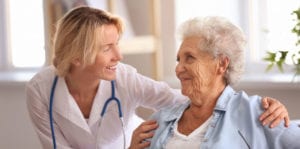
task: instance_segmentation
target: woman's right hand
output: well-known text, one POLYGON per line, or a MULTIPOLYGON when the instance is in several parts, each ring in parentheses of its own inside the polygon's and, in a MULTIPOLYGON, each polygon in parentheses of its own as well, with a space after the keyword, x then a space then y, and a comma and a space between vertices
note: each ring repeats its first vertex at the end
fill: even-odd
POLYGON ((145 140, 151 138, 154 136, 154 131, 158 126, 157 122, 154 120, 149 120, 144 122, 135 129, 132 135, 131 143, 129 149, 143 149, 150 146, 150 142, 145 140))

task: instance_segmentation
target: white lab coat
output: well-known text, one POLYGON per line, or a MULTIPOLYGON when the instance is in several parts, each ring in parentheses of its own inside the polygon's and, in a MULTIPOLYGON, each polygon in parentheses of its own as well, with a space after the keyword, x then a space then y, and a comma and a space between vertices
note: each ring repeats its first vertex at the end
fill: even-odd
MULTIPOLYGON (((104 103, 111 95, 111 86, 110 81, 106 81, 102 80, 94 101, 90 115, 88 120, 85 119, 75 101, 68 91, 64 78, 59 77, 57 83, 54 96, 53 111, 53 117, 57 147, 59 149, 71 148, 82 149, 96 149, 96 141, 98 144, 98 148, 116 149, 123 148, 123 137, 121 123, 119 119, 117 107, 115 102, 111 102, 99 128, 99 120, 101 111, 104 103), (97 129, 99 129, 98 133, 99 137, 98 141, 96 140, 97 129)), ((143 106, 153 108, 157 110, 168 105, 178 102, 182 102, 187 99, 179 93, 181 91, 172 89, 165 83, 155 81, 137 73, 136 69, 128 65, 120 63, 117 68, 116 87, 116 95, 121 101, 122 108, 125 125, 126 142, 126 146, 129 146, 132 132, 141 122, 135 114, 135 111, 138 106, 143 106)), ((51 88, 55 75, 55 69, 53 66, 49 66, 34 76, 27 85, 26 89, 28 110, 36 131, 41 141, 43 148, 48 149, 52 148, 52 142, 49 118, 49 102, 51 88)))

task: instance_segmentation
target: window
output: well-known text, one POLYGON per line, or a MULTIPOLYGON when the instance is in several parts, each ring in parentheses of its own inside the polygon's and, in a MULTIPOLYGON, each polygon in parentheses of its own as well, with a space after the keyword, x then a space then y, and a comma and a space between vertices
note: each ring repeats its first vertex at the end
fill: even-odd
MULTIPOLYGON (((248 73, 256 72, 264 73, 267 64, 261 60, 265 57, 267 51, 288 50, 295 50, 296 47, 295 44, 297 40, 295 34, 291 32, 296 23, 293 19, 295 19, 296 15, 292 15, 293 11, 300 7, 299 0, 291 0, 288 2, 280 0, 249 0, 249 6, 248 4, 249 12, 249 47, 250 51, 247 55, 247 61, 252 62, 247 66, 248 73), (263 67, 260 67, 256 64, 259 64, 263 67)), ((273 72, 278 72, 277 69, 273 69, 273 72)), ((287 61, 288 64, 292 62, 287 61)))
MULTIPOLYGON (((247 47, 245 52, 246 64, 246 71, 243 77, 246 81, 260 81, 264 80, 271 81, 283 81, 290 82, 294 73, 292 71, 292 66, 287 69, 285 67, 285 72, 289 72, 283 74, 279 73, 278 69, 274 67, 271 72, 266 72, 266 70, 268 63, 263 61, 267 51, 272 50, 295 49, 296 35, 290 31, 295 24, 294 20, 295 16, 290 14, 300 6, 299 0, 291 0, 287 1, 277 0, 247 0, 243 1, 237 0, 230 0, 220 1, 216 0, 204 1, 184 0, 186 1, 176 0, 176 27, 184 21, 189 18, 197 16, 203 16, 214 15, 223 16, 227 18, 242 29, 246 35, 247 41, 247 47), (282 79, 283 77, 287 79, 282 79)), ((177 47, 180 42, 177 40, 177 47)))
MULTIPOLYGON (((244 1, 236 0, 230 0, 220 1, 216 0, 204 1, 187 0, 185 1, 177 0, 175 1, 170 0, 166 1, 161 1, 162 5, 167 6, 172 6, 162 9, 162 17, 167 19, 163 19, 162 26, 164 32, 162 33, 163 39, 163 49, 169 49, 173 51, 162 53, 166 56, 163 61, 166 69, 171 69, 165 72, 163 77, 174 76, 172 72, 175 65, 174 57, 169 58, 167 53, 174 53, 174 50, 178 49, 178 42, 170 38, 174 36, 175 28, 186 19, 197 16, 214 15, 218 15, 226 17, 234 23, 243 29, 247 36, 248 40, 248 48, 246 52, 246 74, 265 74, 267 63, 263 62, 262 58, 266 55, 266 51, 270 50, 293 49, 295 44, 295 36, 291 31, 293 24, 294 26, 292 11, 300 7, 299 0, 289 0, 288 2, 280 0, 248 0, 244 1), (173 28, 170 22, 175 24, 173 28), (172 9, 174 3, 174 11, 172 9)), ((43 0, 28 0, 24 1, 16 0, 0 0, 0 71, 35 68, 39 68, 44 65, 46 60, 45 53, 44 19, 43 8, 43 0)))
POLYGON ((7 0, 1 2, 0 9, 3 11, 1 18, 2 18, 4 23, 1 23, 0 27, 4 32, 1 36, 1 43, 4 43, 1 47, 1 57, 2 59, 1 64, 2 70, 10 70, 26 68, 35 68, 43 66, 45 61, 44 38, 43 1, 41 0, 28 0, 24 1, 14 0, 7 0))

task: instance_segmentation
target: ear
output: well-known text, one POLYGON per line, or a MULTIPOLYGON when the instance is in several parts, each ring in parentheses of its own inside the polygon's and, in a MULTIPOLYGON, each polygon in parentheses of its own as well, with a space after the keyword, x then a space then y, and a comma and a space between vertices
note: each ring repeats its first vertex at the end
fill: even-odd
POLYGON ((227 71, 230 61, 228 57, 226 56, 221 56, 219 59, 219 71, 222 75, 223 74, 227 71))
POLYGON ((77 59, 72 60, 72 63, 73 65, 78 67, 81 66, 81 62, 80 62, 79 58, 75 58, 77 59))

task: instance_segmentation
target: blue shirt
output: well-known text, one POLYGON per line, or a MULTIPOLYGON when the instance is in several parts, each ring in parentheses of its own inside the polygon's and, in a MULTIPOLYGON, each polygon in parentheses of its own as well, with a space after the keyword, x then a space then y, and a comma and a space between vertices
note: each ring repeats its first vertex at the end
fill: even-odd
MULTIPOLYGON (((203 141, 201 145, 201 149, 278 149, 300 149, 300 127, 295 123, 291 123, 288 128, 284 127, 283 121, 278 127, 270 128, 267 126, 263 126, 259 120, 260 114, 264 111, 261 105, 261 97, 257 96, 248 96, 244 91, 236 92, 229 86, 227 86, 219 98, 214 109, 212 121, 211 120, 203 141)), ((186 103, 181 105, 173 106, 169 108, 166 108, 152 115, 151 119, 156 119, 159 125, 159 126, 155 132, 154 136, 151 140, 151 149, 159 149, 164 148, 169 138, 173 135, 174 123, 177 120, 181 118, 183 111, 190 105, 190 100, 186 103)))

